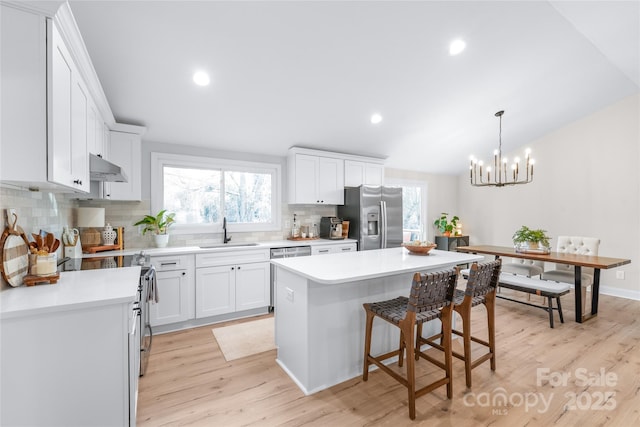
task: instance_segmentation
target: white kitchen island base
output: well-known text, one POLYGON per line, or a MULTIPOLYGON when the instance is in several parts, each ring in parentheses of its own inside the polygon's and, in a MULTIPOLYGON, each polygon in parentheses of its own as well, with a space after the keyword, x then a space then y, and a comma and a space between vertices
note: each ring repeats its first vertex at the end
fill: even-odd
MULTIPOLYGON (((428 256, 409 255, 403 247, 380 250, 328 255, 321 257, 303 257, 271 261, 276 265, 275 334, 277 353, 277 362, 306 394, 312 394, 362 374, 363 364, 365 317, 362 303, 394 298, 400 295, 408 296, 413 273, 439 270, 463 263, 478 261, 483 257, 435 250, 428 256)), ((399 343, 399 329, 377 319, 374 323, 374 333, 372 341, 372 354, 379 354, 396 349, 399 343)), ((424 326, 424 335, 440 331, 440 322, 434 321, 424 326)))

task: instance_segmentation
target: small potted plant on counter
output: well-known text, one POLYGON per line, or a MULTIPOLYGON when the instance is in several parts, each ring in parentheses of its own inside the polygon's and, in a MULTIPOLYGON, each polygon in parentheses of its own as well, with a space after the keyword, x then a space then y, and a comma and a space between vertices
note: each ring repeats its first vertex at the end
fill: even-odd
POLYGON ((168 243, 169 237, 167 233, 168 229, 175 221, 175 213, 168 213, 163 209, 156 216, 147 215, 142 219, 135 223, 134 226, 144 225, 142 232, 143 236, 148 232, 152 232, 154 235, 154 240, 157 247, 166 247, 168 243))
POLYGON ((458 221, 460 220, 459 217, 454 215, 450 222, 448 219, 448 213, 442 212, 440 218, 436 219, 434 222, 435 227, 441 232, 443 236, 449 237, 454 230, 457 226, 458 221))
POLYGON ((548 253, 550 249, 549 238, 546 234, 546 230, 538 229, 531 229, 523 225, 520 229, 515 232, 512 237, 516 250, 521 252, 534 251, 544 252, 548 253))

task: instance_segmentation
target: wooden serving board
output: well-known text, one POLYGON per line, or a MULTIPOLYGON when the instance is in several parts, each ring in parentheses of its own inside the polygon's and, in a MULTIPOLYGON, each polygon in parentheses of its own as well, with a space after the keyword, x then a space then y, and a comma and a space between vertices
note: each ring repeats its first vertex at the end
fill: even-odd
POLYGON ((297 241, 301 241, 316 240, 321 239, 318 237, 305 238, 299 237, 288 237, 287 240, 297 241))
POLYGON ((83 253, 96 254, 94 253, 105 251, 117 250, 122 249, 120 245, 115 244, 113 245, 109 245, 93 246, 83 245, 83 253))
POLYGON ((28 256, 29 252, 28 241, 22 230, 18 231, 16 229, 17 215, 13 214, 15 218, 13 224, 7 227, 0 238, 0 254, 1 258, 0 267, 0 272, 3 279, 13 287, 19 286, 23 284, 23 278, 28 274, 28 256))

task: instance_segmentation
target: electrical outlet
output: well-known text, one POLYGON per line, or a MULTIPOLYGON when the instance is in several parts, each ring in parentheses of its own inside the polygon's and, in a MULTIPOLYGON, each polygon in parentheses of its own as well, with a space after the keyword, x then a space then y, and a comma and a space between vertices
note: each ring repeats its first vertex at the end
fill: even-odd
POLYGON ((619 279, 624 280, 625 278, 625 271, 621 270, 620 271, 616 271, 616 279, 619 279))
POLYGON ((284 227, 287 231, 291 227, 290 222, 289 220, 285 220, 284 225, 284 227))
POLYGON ((287 287, 286 290, 286 299, 289 301, 293 302, 294 298, 294 291, 291 289, 287 287))

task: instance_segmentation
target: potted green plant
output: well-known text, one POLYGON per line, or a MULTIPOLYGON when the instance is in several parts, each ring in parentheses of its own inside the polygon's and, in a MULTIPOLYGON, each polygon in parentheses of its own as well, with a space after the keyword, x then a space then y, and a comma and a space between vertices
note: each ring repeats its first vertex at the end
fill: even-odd
POLYGON ((147 215, 142 219, 135 223, 134 226, 144 225, 142 232, 143 236, 148 232, 152 232, 154 235, 154 240, 157 247, 167 247, 169 236, 167 233, 168 229, 175 221, 175 213, 167 213, 165 209, 162 209, 156 216, 147 215))
POLYGON ((448 219, 448 213, 443 212, 440 217, 434 221, 434 226, 445 236, 449 237, 456 227, 460 217, 454 215, 450 221, 448 219))
POLYGON ((522 227, 513 234, 512 239, 516 248, 523 249, 540 249, 540 246, 545 249, 549 249, 549 242, 550 238, 546 235, 546 230, 536 229, 535 230, 523 225, 522 227))

